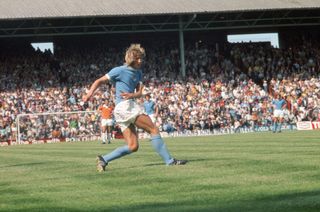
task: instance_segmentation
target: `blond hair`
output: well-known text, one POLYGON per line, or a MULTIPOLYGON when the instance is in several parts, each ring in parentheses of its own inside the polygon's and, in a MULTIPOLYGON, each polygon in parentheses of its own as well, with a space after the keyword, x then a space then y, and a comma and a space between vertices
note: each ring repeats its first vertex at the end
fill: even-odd
POLYGON ((125 59, 125 63, 130 66, 139 59, 143 59, 145 56, 145 49, 139 44, 131 44, 129 48, 126 50, 125 59))

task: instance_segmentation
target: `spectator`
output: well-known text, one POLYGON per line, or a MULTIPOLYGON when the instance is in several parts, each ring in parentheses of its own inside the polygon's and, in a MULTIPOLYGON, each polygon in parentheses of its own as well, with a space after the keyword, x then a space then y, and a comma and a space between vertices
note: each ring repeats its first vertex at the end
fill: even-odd
MULTIPOLYGON (((277 49, 265 44, 242 44, 222 45, 220 52, 208 45, 186 45, 186 66, 187 76, 183 80, 179 74, 179 52, 177 46, 162 44, 163 48, 147 47, 149 52, 144 74, 147 88, 151 91, 153 100, 157 102, 158 112, 156 123, 161 130, 168 121, 165 117, 169 117, 173 128, 180 132, 189 132, 203 131, 208 129, 212 132, 235 130, 236 119, 240 122, 240 130, 249 130, 270 127, 270 119, 272 95, 278 93, 284 96, 287 103, 287 110, 296 117, 293 122, 302 120, 313 121, 319 120, 320 62, 320 43, 303 40, 301 44, 293 45, 287 49, 277 49)), ((54 57, 50 52, 42 53, 34 50, 30 47, 20 47, 20 50, 14 49, 0 52, 1 73, 0 78, 0 121, 6 125, 1 128, 2 138, 14 140, 17 129, 14 124, 19 114, 53 112, 67 112, 83 110, 95 111, 103 98, 107 98, 112 88, 106 87, 96 92, 92 99, 85 106, 80 100, 80 95, 88 89, 88 82, 103 74, 104 70, 122 62, 120 47, 111 47, 107 44, 80 47, 67 47, 56 51, 54 57)), ((20 135, 23 139, 35 137, 42 139, 52 137, 51 133, 56 125, 60 125, 61 137, 79 136, 84 131, 79 128, 84 127, 94 134, 99 134, 99 116, 92 113, 82 120, 78 119, 75 125, 73 116, 67 116, 58 120, 50 121, 52 115, 45 118, 40 116, 33 120, 28 117, 21 118, 19 123, 20 135), (70 123, 64 125, 64 120, 70 123)))

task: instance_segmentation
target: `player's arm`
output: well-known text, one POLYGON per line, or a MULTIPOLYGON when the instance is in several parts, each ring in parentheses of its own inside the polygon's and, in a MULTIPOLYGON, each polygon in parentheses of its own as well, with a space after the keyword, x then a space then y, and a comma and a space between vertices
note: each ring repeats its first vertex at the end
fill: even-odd
POLYGON ((143 91, 143 87, 144 87, 141 81, 137 86, 134 93, 121 93, 121 96, 125 99, 140 98, 142 95, 143 91))
POLYGON ((157 105, 155 105, 155 115, 157 118, 159 111, 159 109, 157 105))
POLYGON ((285 99, 282 107, 282 109, 285 109, 287 105, 287 101, 285 99))
POLYGON ((107 76, 105 75, 101 77, 94 81, 94 82, 91 86, 87 94, 83 96, 82 100, 85 102, 91 97, 98 87, 100 87, 103 83, 107 83, 109 81, 107 76))
POLYGON ((132 98, 139 98, 143 96, 143 90, 144 86, 142 82, 138 83, 138 84, 136 88, 136 92, 134 93, 134 97, 132 98))
POLYGON ((273 109, 276 109, 276 101, 274 100, 272 100, 272 105, 273 109))

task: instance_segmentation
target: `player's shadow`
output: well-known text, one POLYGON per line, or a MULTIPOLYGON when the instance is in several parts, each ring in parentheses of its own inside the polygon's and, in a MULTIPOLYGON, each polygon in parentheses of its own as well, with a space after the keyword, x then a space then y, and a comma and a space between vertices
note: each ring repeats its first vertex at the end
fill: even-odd
POLYGON ((45 164, 45 162, 35 162, 33 163, 23 163, 8 165, 0 166, 0 168, 8 168, 13 167, 28 166, 35 166, 45 164))
POLYGON ((149 164, 142 165, 145 167, 156 166, 162 166, 165 164, 161 163, 151 163, 149 164))
MULTIPOLYGON (((209 159, 202 159, 198 158, 200 159, 190 159, 192 160, 185 159, 189 161, 188 162, 186 165, 187 165, 192 162, 205 161, 211 160, 209 159)), ((165 164, 161 163, 152 163, 144 165, 145 167, 154 166, 161 166, 159 165, 163 166, 165 164)))
MULTIPOLYGON (((118 169, 130 169, 137 168, 142 166, 143 167, 147 167, 160 166, 164 166, 166 165, 162 162, 159 162, 155 163, 150 163, 142 165, 138 165, 122 168, 115 168, 118 169)), ((215 159, 206 159, 201 158, 197 159, 192 159, 188 160, 187 158, 188 162, 186 165, 187 167, 188 165, 189 164, 193 162, 199 162, 204 161, 217 160, 215 159)))

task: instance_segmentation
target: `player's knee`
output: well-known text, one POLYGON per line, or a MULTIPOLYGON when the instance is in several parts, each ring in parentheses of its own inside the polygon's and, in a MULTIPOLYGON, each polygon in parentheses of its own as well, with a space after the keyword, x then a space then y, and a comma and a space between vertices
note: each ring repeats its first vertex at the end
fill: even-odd
POLYGON ((135 152, 138 151, 139 147, 139 145, 137 144, 132 144, 128 146, 130 147, 129 148, 131 152, 135 152))
POLYGON ((150 129, 150 134, 153 135, 159 134, 159 130, 158 127, 154 126, 154 127, 150 129))

